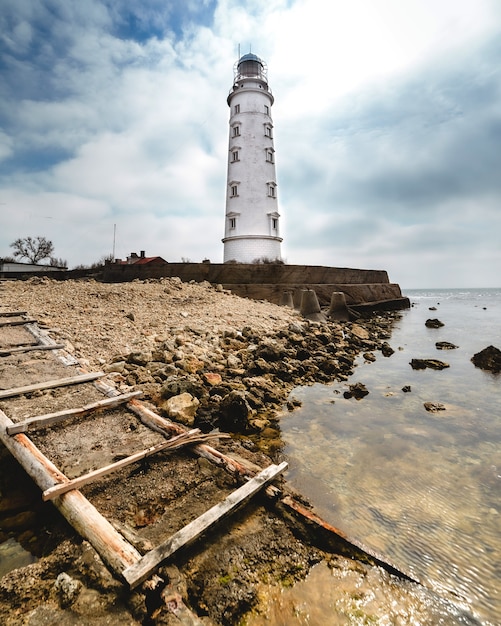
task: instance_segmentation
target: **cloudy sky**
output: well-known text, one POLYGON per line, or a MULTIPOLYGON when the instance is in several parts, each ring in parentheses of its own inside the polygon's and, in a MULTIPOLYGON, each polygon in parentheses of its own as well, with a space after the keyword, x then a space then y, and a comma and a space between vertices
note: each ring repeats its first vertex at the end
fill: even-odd
POLYGON ((184 260, 222 262, 229 113, 226 101, 238 55, 251 50, 266 61, 275 103, 273 110, 279 206, 282 217, 283 255, 287 263, 382 269, 404 288, 435 287, 501 287, 501 2, 495 0, 77 0, 0 0, 0 257, 13 253, 9 244, 19 237, 43 235, 54 243, 56 257, 67 260, 69 267, 92 263, 113 252, 117 258, 141 249, 172 262, 184 260))

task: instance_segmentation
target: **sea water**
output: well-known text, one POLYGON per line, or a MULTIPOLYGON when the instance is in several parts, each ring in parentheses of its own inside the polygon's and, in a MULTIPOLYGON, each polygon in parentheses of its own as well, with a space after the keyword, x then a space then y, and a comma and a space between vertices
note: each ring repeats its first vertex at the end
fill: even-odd
POLYGON ((501 376, 474 367, 470 357, 492 344, 501 350, 501 289, 453 290, 408 290, 412 306, 396 320, 388 341, 395 351, 389 358, 377 353, 377 362, 365 362, 361 356, 348 383, 296 388, 292 395, 302 401, 301 408, 284 416, 281 422, 285 456, 291 466, 286 479, 307 496, 327 521, 382 555, 444 598, 456 598, 483 624, 501 624, 501 376), (450 364, 443 370, 413 370, 409 364, 412 358, 434 358, 450 364), (370 393, 359 401, 342 397, 349 384, 362 382, 370 393), (436 317, 445 325, 437 329, 425 327, 425 321, 436 317), (458 346, 452 350, 437 350, 435 343, 443 340, 458 346), (445 408, 431 414, 423 405, 429 401, 445 408))

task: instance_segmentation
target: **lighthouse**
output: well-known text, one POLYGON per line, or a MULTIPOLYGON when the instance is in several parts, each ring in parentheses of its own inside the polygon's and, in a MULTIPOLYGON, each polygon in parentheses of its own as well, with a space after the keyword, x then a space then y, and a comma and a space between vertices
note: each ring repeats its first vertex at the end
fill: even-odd
POLYGON ((271 113, 274 98, 268 85, 267 66, 258 56, 250 53, 241 57, 235 64, 233 85, 227 99, 230 110, 225 224, 224 249, 224 262, 237 262, 246 263, 281 260, 281 243, 277 194, 273 124, 271 113))

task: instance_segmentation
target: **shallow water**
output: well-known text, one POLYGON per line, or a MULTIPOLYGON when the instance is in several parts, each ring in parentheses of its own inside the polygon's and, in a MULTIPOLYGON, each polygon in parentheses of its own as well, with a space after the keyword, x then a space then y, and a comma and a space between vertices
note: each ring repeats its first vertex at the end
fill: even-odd
POLYGON ((370 393, 360 401, 342 398, 348 384, 322 385, 295 389, 292 395, 303 400, 302 408, 283 417, 281 427, 290 469, 286 478, 315 504, 316 508, 331 523, 391 560, 445 598, 456 598, 484 624, 499 624, 501 609, 501 431, 500 403, 501 374, 494 375, 472 366, 471 356, 491 344, 501 349, 501 290, 453 290, 446 292, 409 292, 413 307, 396 322, 389 342, 396 352, 388 359, 377 353, 376 363, 364 363, 362 358, 349 383, 362 382, 370 393), (451 364, 444 370, 412 370, 409 363, 412 358, 436 358, 451 364), (446 409, 436 413, 427 412, 422 404, 429 401, 445 404, 446 409), (427 329, 424 324, 427 318, 438 318, 446 325, 439 329, 427 329), (447 341, 460 346, 455 350, 436 350, 436 341, 447 341), (412 388, 409 394, 401 390, 407 384, 412 388))
POLYGON ((26 550, 13 538, 10 538, 0 544, 0 578, 9 572, 17 568, 23 567, 37 561, 36 557, 26 550))

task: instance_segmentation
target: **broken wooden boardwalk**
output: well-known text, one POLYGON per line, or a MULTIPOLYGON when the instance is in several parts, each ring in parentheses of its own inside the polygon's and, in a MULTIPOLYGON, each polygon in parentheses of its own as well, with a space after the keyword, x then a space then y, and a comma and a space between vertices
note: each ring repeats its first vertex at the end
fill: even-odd
MULTIPOLYGON (((0 357, 26 358, 34 351, 51 351, 66 368, 73 368, 74 375, 33 381, 23 380, 25 384, 0 389, 3 410, 0 410, 0 439, 40 488, 46 501, 50 499, 80 535, 89 541, 110 569, 133 588, 148 580, 154 586, 157 569, 179 550, 192 543, 261 490, 286 515, 297 517, 316 532, 321 530, 338 552, 374 563, 403 578, 412 579, 384 559, 329 525, 291 495, 271 483, 287 469, 286 462, 256 471, 209 444, 227 436, 220 434, 203 434, 197 429, 190 430, 161 416, 137 398, 141 395, 138 391, 122 393, 100 372, 85 372, 76 359, 50 338, 25 311, 0 312, 0 357), (159 544, 143 554, 83 494, 81 489, 98 483, 107 489, 102 479, 147 458, 184 448, 226 470, 236 478, 240 486, 182 528, 163 538, 159 544), (58 467, 65 456, 56 454, 56 460, 42 450, 44 437, 55 428, 62 434, 76 422, 90 429, 95 422, 96 438, 108 417, 119 407, 138 419, 142 429, 132 425, 128 439, 141 449, 73 477, 66 475, 63 467, 58 467), (48 390, 63 390, 69 388, 74 391, 73 400, 85 398, 79 406, 41 413, 33 407, 30 417, 15 415, 15 400, 20 397, 29 398, 48 390), (89 384, 96 393, 105 399, 88 401, 89 384), (14 333, 17 343, 9 344, 2 332, 14 333), (26 341, 20 342, 20 333, 24 333, 26 341), (146 448, 142 440, 153 441, 146 448)), ((31 360, 30 371, 36 368, 36 360, 31 360)))

